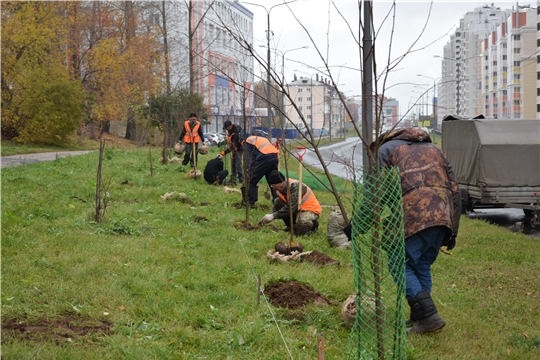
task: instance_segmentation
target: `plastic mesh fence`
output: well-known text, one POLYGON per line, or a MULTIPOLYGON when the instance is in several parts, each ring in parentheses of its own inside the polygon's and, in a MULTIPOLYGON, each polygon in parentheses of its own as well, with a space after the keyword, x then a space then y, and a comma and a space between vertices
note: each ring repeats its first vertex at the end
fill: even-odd
POLYGON ((363 182, 356 185, 353 198, 352 237, 352 249, 356 296, 356 318, 350 334, 349 349, 349 359, 407 359, 406 336, 405 263, 403 214, 399 173, 397 168, 385 168, 375 174, 364 175, 363 182))

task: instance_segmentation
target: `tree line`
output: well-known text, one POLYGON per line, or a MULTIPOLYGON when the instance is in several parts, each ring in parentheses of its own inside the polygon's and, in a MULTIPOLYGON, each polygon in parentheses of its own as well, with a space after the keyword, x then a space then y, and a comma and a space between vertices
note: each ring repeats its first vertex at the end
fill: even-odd
POLYGON ((171 54, 167 44, 166 16, 168 11, 175 11, 170 2, 100 1, 54 2, 12 1, 1 2, 2 56, 1 79, 1 122, 2 138, 27 143, 64 144, 75 131, 91 135, 109 131, 112 124, 121 123, 127 139, 137 140, 149 134, 149 128, 159 127, 161 131, 177 128, 177 121, 187 118, 188 112, 197 111, 203 119, 207 112, 201 96, 190 91, 189 76, 189 55, 171 54), (183 66, 177 66, 177 74, 171 74, 169 62, 172 56, 183 66), (172 87, 170 78, 174 76, 178 80, 172 87))

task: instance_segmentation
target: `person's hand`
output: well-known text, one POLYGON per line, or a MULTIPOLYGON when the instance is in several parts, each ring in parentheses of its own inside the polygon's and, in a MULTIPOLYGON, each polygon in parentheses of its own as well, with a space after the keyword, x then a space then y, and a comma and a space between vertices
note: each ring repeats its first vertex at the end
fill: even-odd
POLYGON ((223 157, 223 155, 219 154, 215 157, 218 159, 222 159, 223 157))
POLYGON ((274 216, 271 212, 270 214, 266 214, 260 221, 259 224, 262 225, 270 222, 273 221, 274 217, 274 216))

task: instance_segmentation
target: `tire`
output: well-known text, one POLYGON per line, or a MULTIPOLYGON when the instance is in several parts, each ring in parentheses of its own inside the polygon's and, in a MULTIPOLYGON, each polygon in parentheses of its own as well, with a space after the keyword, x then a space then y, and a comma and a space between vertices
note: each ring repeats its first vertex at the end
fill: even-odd
POLYGON ((524 215, 527 217, 533 217, 534 215, 534 210, 524 209, 523 208, 524 215))
POLYGON ((468 213, 473 211, 473 205, 468 196, 468 192, 466 189, 460 188, 461 204, 461 214, 464 215, 468 213))

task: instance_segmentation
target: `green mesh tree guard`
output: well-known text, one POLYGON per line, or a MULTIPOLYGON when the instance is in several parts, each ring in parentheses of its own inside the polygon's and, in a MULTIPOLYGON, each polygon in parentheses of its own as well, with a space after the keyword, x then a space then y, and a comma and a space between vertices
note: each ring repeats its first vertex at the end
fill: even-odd
POLYGON ((405 264, 403 213, 399 173, 397 168, 384 168, 375 174, 365 175, 362 183, 356 184, 353 199, 352 234, 352 248, 356 298, 356 319, 351 331, 349 345, 349 359, 407 359, 406 334, 405 264))

